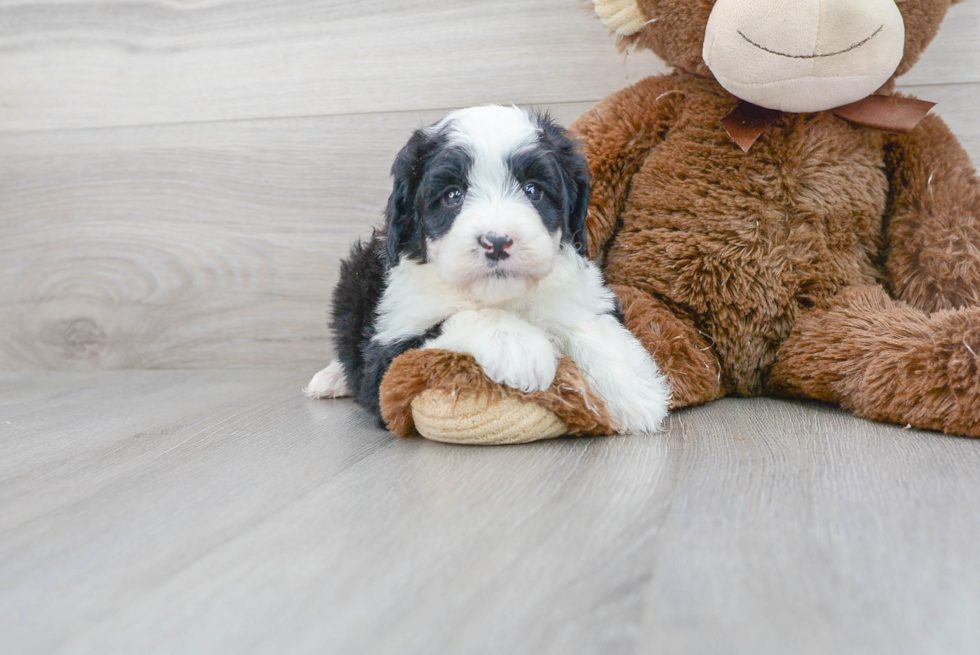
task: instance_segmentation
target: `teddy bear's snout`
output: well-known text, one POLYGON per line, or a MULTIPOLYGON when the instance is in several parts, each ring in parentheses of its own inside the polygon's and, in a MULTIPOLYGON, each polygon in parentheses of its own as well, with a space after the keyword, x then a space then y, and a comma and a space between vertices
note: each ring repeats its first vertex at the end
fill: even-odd
POLYGON ((834 108, 868 97, 887 82, 898 67, 903 57, 905 36, 904 21, 894 0, 806 0, 790 3, 779 0, 717 0, 707 24, 703 53, 704 62, 723 86, 737 97, 767 108, 791 112, 815 112, 834 108))

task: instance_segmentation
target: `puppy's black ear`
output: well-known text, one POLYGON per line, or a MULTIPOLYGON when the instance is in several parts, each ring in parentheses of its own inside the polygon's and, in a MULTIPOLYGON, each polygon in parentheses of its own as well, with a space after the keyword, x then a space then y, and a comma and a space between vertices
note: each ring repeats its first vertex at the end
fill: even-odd
POLYGON ((586 221, 589 207, 591 187, 591 178, 587 160, 573 144, 566 159, 562 164, 562 168, 565 179, 566 191, 569 196, 567 204, 567 230, 569 241, 580 255, 586 256, 588 240, 586 226, 586 221))
POLYGON ((578 253, 585 256, 587 251, 587 240, 586 221, 589 205, 591 186, 590 171, 586 160, 579 150, 578 144, 567 131, 555 123, 548 114, 538 114, 538 121, 544 135, 544 139, 554 150, 561 172, 564 191, 564 212, 562 230, 562 240, 573 245, 578 253))
POLYGON ((397 263, 402 252, 409 244, 422 241, 421 228, 415 204, 415 197, 424 172, 424 161, 430 149, 430 141, 424 130, 416 130, 408 142, 397 155, 391 169, 391 175, 393 179, 393 190, 388 200, 385 215, 384 241, 389 261, 392 265, 397 263))

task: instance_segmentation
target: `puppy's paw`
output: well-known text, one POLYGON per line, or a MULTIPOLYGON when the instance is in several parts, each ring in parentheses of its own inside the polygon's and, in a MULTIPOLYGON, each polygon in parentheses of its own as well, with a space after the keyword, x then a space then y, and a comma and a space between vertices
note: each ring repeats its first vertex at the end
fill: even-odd
POLYGON ((317 373, 303 390, 304 394, 311 398, 317 399, 324 398, 339 398, 351 395, 346 383, 346 378, 343 367, 338 360, 334 360, 331 364, 317 373))
POLYGON ((621 431, 628 433, 648 433, 660 431, 668 413, 671 395, 669 384, 663 376, 658 376, 634 379, 628 388, 624 387, 621 394, 616 398, 615 407, 609 408, 621 431))
POLYGON ((540 329, 503 311, 494 309, 461 311, 446 321, 441 335, 425 344, 424 348, 438 348, 471 354, 481 366, 488 377, 494 381, 509 387, 527 392, 546 390, 552 384, 557 370, 558 352, 545 333, 540 329))
POLYGON ((473 354, 489 378, 503 385, 526 392, 541 391, 548 389, 554 380, 557 371, 558 357, 556 350, 546 337, 532 334, 517 336, 513 339, 501 339, 495 346, 473 354))
POLYGON ((603 399, 619 431, 626 433, 647 433, 660 431, 671 401, 671 390, 668 382, 653 359, 636 338, 611 315, 603 315, 590 322, 583 323, 568 344, 568 352, 576 362, 595 392, 603 399))

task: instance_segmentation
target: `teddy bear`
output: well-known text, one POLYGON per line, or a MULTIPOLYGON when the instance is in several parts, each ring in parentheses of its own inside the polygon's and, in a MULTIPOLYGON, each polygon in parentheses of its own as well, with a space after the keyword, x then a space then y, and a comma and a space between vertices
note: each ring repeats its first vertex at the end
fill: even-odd
MULTIPOLYGON (((619 47, 650 49, 675 69, 671 74, 647 78, 602 100, 572 125, 591 168, 592 194, 587 222, 589 256, 599 264, 620 301, 625 324, 651 354, 672 385, 674 409, 707 403, 725 396, 787 396, 835 403, 863 418, 980 438, 980 186, 970 158, 944 123, 928 111, 932 104, 895 94, 895 79, 912 68, 936 33, 953 0, 633 0, 594 0, 596 13, 617 36, 619 47)), ((393 432, 467 443, 521 442, 567 434, 610 434, 618 430, 573 363, 565 360, 548 391, 527 395, 490 382, 469 356, 441 351, 414 351, 395 359, 381 386, 382 414, 393 432)))

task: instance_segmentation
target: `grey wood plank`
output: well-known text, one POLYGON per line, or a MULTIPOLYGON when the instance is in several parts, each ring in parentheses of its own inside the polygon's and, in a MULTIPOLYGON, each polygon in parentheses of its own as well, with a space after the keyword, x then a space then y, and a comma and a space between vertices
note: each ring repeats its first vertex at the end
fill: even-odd
MULTIPOLYGON (((379 224, 390 186, 388 172, 393 158, 415 128, 438 119, 443 111, 79 131, 0 134, 0 298, 0 370, 48 368, 144 368, 299 367, 316 371, 331 354, 325 320, 340 261, 353 242, 379 224)), ((559 118, 569 123, 590 105, 581 103, 551 107, 559 118)))
POLYGON ((665 652, 737 653, 973 653, 980 642, 980 564, 975 543, 980 534, 980 442, 859 421, 828 407, 775 401, 727 402, 675 415, 672 436, 683 441, 669 519, 663 526, 662 546, 645 600, 642 639, 656 640, 665 652))
POLYGON ((35 442, 31 459, 41 462, 33 472, 28 465, 0 484, 0 619, 0 652, 47 652, 130 601, 145 586, 152 587, 246 528, 294 501, 392 438, 374 426, 372 419, 349 403, 314 403, 299 393, 302 375, 267 372, 221 373, 252 392, 229 395, 229 384, 214 372, 94 374, 88 385, 102 393, 102 403, 76 397, 59 428, 48 425, 46 404, 34 403, 35 442), (125 430, 115 425, 118 410, 113 395, 121 385, 133 387, 125 399, 134 418, 125 430), (44 628, 45 615, 65 620, 57 631, 44 628), (169 414, 149 411, 139 404, 145 398, 148 404, 172 407, 169 414), (209 401, 212 409, 188 414, 186 406, 209 401), (115 562, 128 561, 118 578, 110 574, 115 562), (161 391, 145 394, 144 383, 155 380, 161 391), (53 593, 38 593, 38 584, 49 584, 53 593), (78 451, 66 457, 66 443, 78 451), (10 641, 14 633, 25 637, 24 641, 10 641))
POLYGON ((973 84, 963 85, 930 85, 926 86, 904 85, 900 87, 901 91, 939 104, 932 110, 945 121, 970 155, 975 166, 980 162, 980 125, 975 107, 980 103, 980 85, 973 84))
MULTIPOLYGON (((639 78, 664 69, 651 53, 617 54, 613 41, 584 0, 499 0, 495 1, 375 0, 366 3, 343 0, 254 0, 231 3, 171 3, 158 0, 126 5, 98 0, 60 3, 49 0, 0 4, 0 130, 27 130, 415 110, 472 105, 485 102, 546 103, 597 100, 639 78)), ((937 41, 907 79, 907 84, 980 82, 980 8, 972 0, 953 7, 937 41)))
MULTIPOLYGON (((977 442, 865 422, 830 407, 771 400, 728 400, 673 415, 666 434, 605 439, 563 440, 506 448, 455 447, 418 440, 399 440, 375 428, 350 402, 308 401, 294 392, 299 375, 276 372, 237 402, 237 411, 187 418, 149 417, 138 430, 166 435, 180 445, 147 462, 153 440, 140 439, 106 457, 103 473, 87 468, 58 470, 63 485, 31 488, 33 518, 0 532, 0 650, 7 652, 587 653, 973 652, 980 609, 980 504, 980 452, 977 442)), ((94 433, 113 414, 88 401, 91 413, 38 435, 53 448, 76 434, 94 433)), ((211 373, 143 372, 171 389, 171 402, 217 383, 211 373)), ((91 378, 93 387, 113 388, 134 373, 102 373, 91 378)), ((0 515, 11 507, 9 489, 0 488, 0 515)), ((49 374, 18 375, 43 387, 49 374)))
POLYGON ((950 8, 945 21, 935 39, 912 70, 899 80, 902 85, 913 85, 950 84, 980 81, 980 9, 980 4, 975 0, 963 0, 961 3, 950 8), (963 68, 972 70, 967 73, 963 68))
POLYGON ((596 100, 640 77, 664 68, 652 54, 621 55, 586 1, 516 0, 439 2, 435 0, 306 0, 176 4, 159 0, 127 5, 95 0, 67 4, 41 0, 24 3, 0 5, 0 130, 27 130, 420 110, 472 105, 488 102, 541 103, 596 100))
MULTIPOLYGON (((6 391, 8 378, 22 388, 14 401, 0 405, 0 493, 9 505, 0 516, 0 531, 8 530, 46 511, 63 511, 66 505, 95 494, 110 486, 123 471, 143 470, 153 462, 208 431, 215 424, 239 415, 248 402, 261 405, 268 394, 280 395, 283 390, 283 376, 274 372, 200 372, 190 377, 186 372, 132 373, 120 377, 64 372, 47 376, 44 385, 38 385, 30 375, 0 374, 0 394, 6 391), (72 477, 85 477, 86 484, 83 492, 63 493, 72 477), (90 424, 95 407, 97 411, 97 425, 90 424)), ((295 381, 287 390, 296 394, 301 386, 295 381)))

